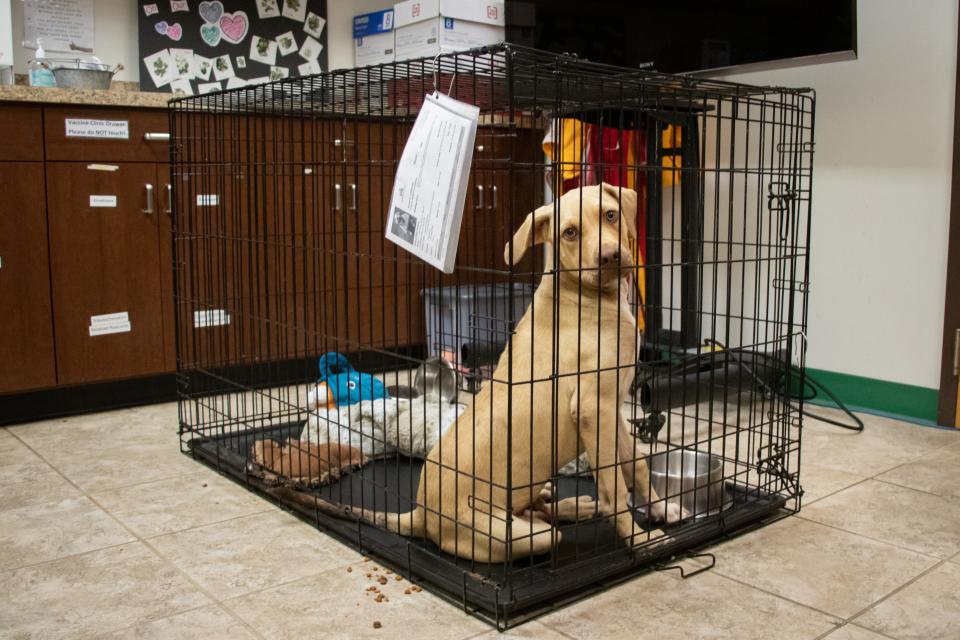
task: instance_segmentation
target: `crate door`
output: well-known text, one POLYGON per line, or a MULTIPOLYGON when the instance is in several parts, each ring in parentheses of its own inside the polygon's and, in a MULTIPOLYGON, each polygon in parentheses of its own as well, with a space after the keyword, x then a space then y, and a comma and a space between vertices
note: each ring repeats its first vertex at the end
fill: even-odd
POLYGON ((195 165, 188 173, 178 169, 174 174, 176 205, 175 259, 177 268, 177 286, 176 311, 179 323, 178 357, 181 369, 209 369, 237 364, 245 360, 242 336, 248 325, 246 320, 250 313, 242 294, 241 283, 249 275, 237 258, 246 248, 238 225, 243 221, 242 199, 236 196, 245 181, 245 176, 228 163, 195 165))

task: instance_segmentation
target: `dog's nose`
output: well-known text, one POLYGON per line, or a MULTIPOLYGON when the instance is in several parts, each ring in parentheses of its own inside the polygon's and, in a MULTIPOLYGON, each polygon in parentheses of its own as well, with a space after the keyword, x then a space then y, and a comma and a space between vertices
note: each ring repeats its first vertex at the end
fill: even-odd
POLYGON ((618 247, 612 247, 601 249, 599 262, 601 267, 609 267, 618 265, 620 261, 620 252, 618 247))

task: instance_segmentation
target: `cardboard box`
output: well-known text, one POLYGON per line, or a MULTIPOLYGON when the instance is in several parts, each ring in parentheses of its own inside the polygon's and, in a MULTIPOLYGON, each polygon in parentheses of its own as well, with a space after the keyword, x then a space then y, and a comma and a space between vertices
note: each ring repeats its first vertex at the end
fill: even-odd
POLYGON ((355 49, 355 66, 359 67, 394 62, 394 12, 391 8, 386 10, 354 16, 353 23, 353 34, 355 49))
POLYGON ((499 0, 408 0, 394 5, 395 59, 399 61, 464 50, 503 41, 505 36, 504 3, 499 0))

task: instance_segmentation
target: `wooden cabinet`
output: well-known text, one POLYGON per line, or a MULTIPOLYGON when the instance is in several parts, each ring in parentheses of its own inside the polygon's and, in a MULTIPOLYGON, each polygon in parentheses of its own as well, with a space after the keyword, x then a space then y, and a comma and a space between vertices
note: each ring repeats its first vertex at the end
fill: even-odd
POLYGON ((0 191, 3 195, 4 210, 0 217, 0 308, 4 309, 0 316, 0 393, 53 386, 56 382, 47 239, 47 224, 44 197, 44 168, 42 162, 0 163, 0 191))
POLYGON ((0 109, 0 161, 43 161, 43 139, 42 116, 41 110, 34 107, 22 106, 3 105, 0 109))
POLYGON ((244 359, 243 332, 249 333, 246 319, 257 314, 247 307, 242 287, 257 275, 240 262, 248 249, 242 241, 243 226, 257 224, 247 216, 248 208, 244 199, 235 197, 232 182, 238 178, 227 165, 210 165, 195 168, 188 173, 171 175, 176 206, 178 231, 176 241, 176 279, 178 294, 174 310, 182 328, 179 338, 180 356, 186 367, 213 367, 240 362, 244 359))
POLYGON ((58 380, 59 384, 76 384, 153 374, 164 371, 164 338, 159 219, 165 215, 158 203, 158 165, 151 163, 118 163, 114 171, 92 169, 87 163, 47 163, 48 211, 54 320, 56 339, 58 380), (115 323, 111 329, 104 329, 103 323, 115 323))

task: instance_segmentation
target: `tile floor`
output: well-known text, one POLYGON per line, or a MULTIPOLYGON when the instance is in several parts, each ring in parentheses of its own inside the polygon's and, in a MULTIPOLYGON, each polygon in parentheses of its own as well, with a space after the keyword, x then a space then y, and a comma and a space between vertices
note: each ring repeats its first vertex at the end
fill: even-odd
MULTIPOLYGON (((366 580, 360 555, 179 453, 172 404, 0 428, 0 638, 404 638, 497 638, 490 628, 424 591, 405 595, 406 581, 391 581, 382 589, 390 601, 377 603, 366 594, 366 580)), ((714 570, 683 582, 670 572, 649 574, 542 617, 501 636, 505 638, 809 639, 851 640, 960 638, 960 434, 864 415, 868 430, 860 436, 811 421, 804 432, 803 482, 808 494, 801 514, 714 547, 719 562, 714 570)))

